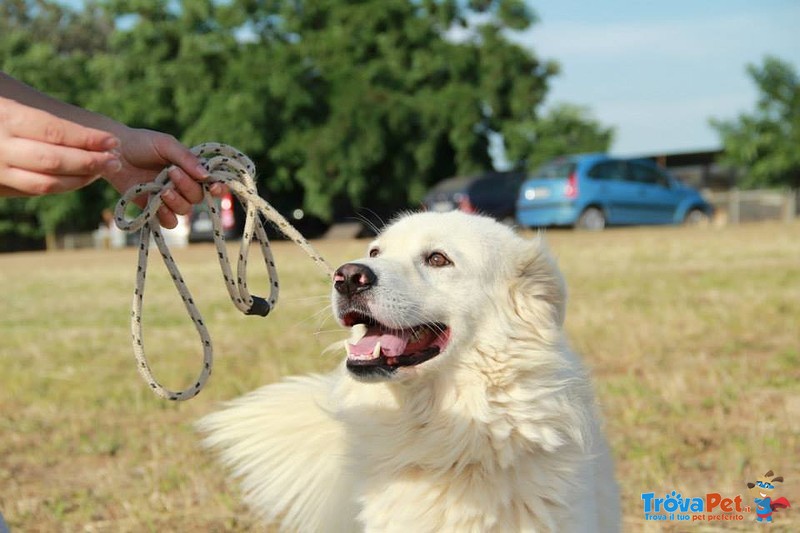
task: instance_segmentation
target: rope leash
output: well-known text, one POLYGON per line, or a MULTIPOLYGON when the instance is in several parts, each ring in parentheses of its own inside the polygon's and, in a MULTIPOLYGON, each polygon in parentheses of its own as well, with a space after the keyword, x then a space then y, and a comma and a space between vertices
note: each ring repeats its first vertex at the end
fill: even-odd
MULTIPOLYGON (((213 351, 211 337, 191 294, 163 237, 159 224, 154 218, 162 203, 160 193, 174 187, 169 178, 168 169, 164 169, 152 182, 138 185, 126 191, 116 205, 114 213, 116 226, 125 231, 140 231, 137 273, 131 315, 131 327, 134 353, 138 371, 156 395, 169 400, 181 401, 193 398, 202 390, 212 371, 213 363, 213 351), (157 247, 199 335, 203 348, 203 364, 195 384, 181 391, 170 391, 155 379, 145 356, 142 331, 142 312, 149 248, 151 236, 157 247), (125 208, 135 198, 144 193, 150 193, 146 208, 132 220, 125 219, 125 208)), ((217 255, 227 290, 234 305, 244 314, 266 316, 277 304, 279 293, 278 275, 264 225, 259 213, 272 223, 286 236, 302 248, 330 278, 333 269, 295 228, 267 202, 258 195, 254 179, 255 166, 247 156, 232 147, 217 143, 204 143, 190 150, 200 158, 211 176, 203 185, 205 202, 210 212, 217 255), (236 276, 232 272, 218 210, 208 188, 212 182, 222 182, 235 194, 245 210, 245 223, 239 251, 236 276), (246 274, 250 245, 253 240, 259 244, 266 264, 270 288, 269 297, 252 296, 248 290, 246 274)))

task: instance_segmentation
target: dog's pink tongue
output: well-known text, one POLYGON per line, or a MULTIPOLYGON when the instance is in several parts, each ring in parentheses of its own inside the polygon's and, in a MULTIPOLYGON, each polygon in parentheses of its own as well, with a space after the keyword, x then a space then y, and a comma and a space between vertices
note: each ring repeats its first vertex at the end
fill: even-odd
POLYGON ((384 356, 391 357, 402 354, 408 343, 408 338, 394 333, 389 333, 378 327, 372 327, 367 330, 366 335, 355 344, 349 344, 349 353, 353 356, 370 356, 365 358, 372 358, 375 346, 380 341, 381 352, 384 356))

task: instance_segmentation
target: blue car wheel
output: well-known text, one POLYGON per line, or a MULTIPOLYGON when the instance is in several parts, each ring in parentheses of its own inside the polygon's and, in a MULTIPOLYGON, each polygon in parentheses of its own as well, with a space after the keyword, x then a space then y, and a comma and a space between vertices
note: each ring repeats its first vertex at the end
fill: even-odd
POLYGON ((604 213, 600 208, 594 207, 587 207, 581 214, 576 222, 575 228, 593 231, 600 231, 604 229, 606 225, 606 218, 604 213))
POLYGON ((693 208, 686 215, 684 219, 684 224, 687 225, 693 226, 706 224, 709 220, 709 216, 703 211, 701 209, 693 208))

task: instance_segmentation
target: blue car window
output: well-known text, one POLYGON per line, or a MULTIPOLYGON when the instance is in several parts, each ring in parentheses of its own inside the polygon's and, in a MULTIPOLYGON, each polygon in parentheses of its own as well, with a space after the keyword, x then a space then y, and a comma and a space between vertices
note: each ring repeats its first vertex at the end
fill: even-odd
POLYGON ((533 173, 531 177, 533 179, 546 179, 565 178, 572 174, 575 171, 576 165, 568 160, 557 160, 544 165, 538 168, 533 173))
POLYGON ((668 186, 669 182, 666 177, 657 168, 637 162, 631 162, 629 165, 629 171, 631 179, 637 182, 646 184, 668 186))
POLYGON ((587 174, 590 178, 601 181, 622 180, 625 178, 625 166, 624 162, 618 161, 607 161, 596 164, 592 167, 587 174))

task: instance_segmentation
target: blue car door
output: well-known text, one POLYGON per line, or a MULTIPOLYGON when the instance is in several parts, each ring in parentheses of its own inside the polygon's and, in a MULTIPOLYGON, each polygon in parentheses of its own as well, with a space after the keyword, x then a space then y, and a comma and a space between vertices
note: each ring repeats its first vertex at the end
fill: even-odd
POLYGON ((668 176, 656 167, 648 163, 635 161, 630 161, 628 165, 629 174, 636 185, 636 211, 638 220, 634 223, 643 224, 671 224, 674 220, 675 212, 682 196, 673 186, 668 176))
POLYGON ((626 165, 624 161, 618 160, 606 160, 593 165, 587 172, 587 187, 591 192, 590 198, 586 198, 586 203, 599 204, 604 210, 606 215, 607 223, 615 225, 624 224, 630 224, 633 216, 629 202, 628 195, 629 184, 626 180, 626 165))

